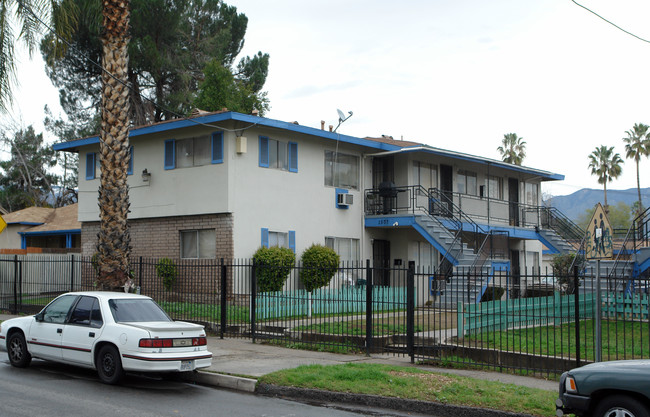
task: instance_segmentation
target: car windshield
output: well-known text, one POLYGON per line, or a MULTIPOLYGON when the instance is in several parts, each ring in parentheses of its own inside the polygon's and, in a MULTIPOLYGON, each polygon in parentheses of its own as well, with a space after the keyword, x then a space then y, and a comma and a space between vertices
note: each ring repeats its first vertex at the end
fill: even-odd
POLYGON ((117 322, 145 322, 162 321, 167 322, 172 321, 160 306, 150 299, 111 299, 109 302, 110 309, 114 319, 117 322))

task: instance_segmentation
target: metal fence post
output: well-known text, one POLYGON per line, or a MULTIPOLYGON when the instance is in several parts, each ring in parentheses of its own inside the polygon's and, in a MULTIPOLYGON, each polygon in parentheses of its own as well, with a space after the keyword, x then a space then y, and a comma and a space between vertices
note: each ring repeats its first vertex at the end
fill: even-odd
POLYGON ((138 284, 140 291, 141 294, 142 290, 143 272, 143 258, 141 255, 139 258, 139 273, 138 280, 139 280, 138 284))
POLYGON ((227 281, 227 274, 226 276, 227 271, 224 258, 221 258, 220 279, 220 288, 221 292, 220 297, 220 338, 223 339, 224 338, 225 330, 227 323, 226 317, 227 313, 227 281))
POLYGON ((71 259, 70 266, 71 264, 70 272, 71 270, 70 277, 70 292, 73 292, 74 290, 74 256, 75 255, 71 254, 71 259))
POLYGON ((256 342, 256 306, 257 287, 256 278, 256 263, 253 258, 252 264, 251 279, 250 288, 251 286, 250 305, 250 313, 249 311, 250 319, 251 331, 252 343, 256 342))
POLYGON ((373 325, 373 315, 372 306, 373 302, 372 297, 373 292, 372 289, 372 270, 370 266, 370 261, 368 258, 366 261, 366 353, 369 357, 372 349, 373 325))
POLYGON ((578 267, 574 265, 574 295, 575 303, 574 308, 575 312, 575 316, 574 320, 575 324, 575 336, 576 358, 576 366, 580 367, 581 358, 580 357, 580 321, 579 298, 579 288, 578 271, 578 267))
POLYGON ((411 363, 414 363, 414 316, 415 312, 414 303, 415 299, 414 294, 415 261, 409 261, 407 275, 407 292, 406 296, 407 308, 407 345, 408 353, 411 359, 411 363))
POLYGON ((14 255, 14 303, 12 311, 12 314, 17 314, 18 312, 18 255, 14 255))

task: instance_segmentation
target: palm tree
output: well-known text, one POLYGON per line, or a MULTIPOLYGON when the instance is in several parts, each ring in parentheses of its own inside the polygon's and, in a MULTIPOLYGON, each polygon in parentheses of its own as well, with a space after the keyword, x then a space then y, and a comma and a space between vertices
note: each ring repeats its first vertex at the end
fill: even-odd
POLYGON ((504 134, 502 141, 502 146, 497 147, 497 151, 501 153, 502 160, 505 162, 517 165, 521 165, 526 155, 525 150, 526 143, 522 137, 518 137, 516 133, 504 134))
POLYGON ((638 199, 637 214, 640 214, 643 210, 642 200, 640 186, 639 162, 641 158, 650 156, 650 126, 643 124, 634 124, 633 129, 625 132, 628 136, 622 139, 625 142, 626 158, 630 159, 634 159, 636 165, 637 183, 638 199))
POLYGON ((74 2, 59 0, 0 0, 0 112, 6 112, 12 101, 12 87, 16 82, 15 52, 14 47, 18 40, 26 45, 31 56, 37 47, 46 23, 53 27, 57 36, 54 37, 57 49, 64 45, 57 39, 68 39, 76 24, 77 20, 77 10, 74 2), (19 28, 18 37, 14 32, 14 26, 19 28))
POLYGON ((104 70, 102 74, 102 116, 100 138, 100 165, 101 169, 99 195, 100 219, 100 231, 98 235, 99 271, 99 282, 103 289, 114 289, 130 282, 129 266, 130 244, 130 237, 127 219, 129 208, 129 201, 127 179, 127 170, 130 158, 129 149, 129 94, 128 83, 129 0, 103 0, 103 9, 102 64, 104 70))
POLYGON ((614 147, 607 147, 603 145, 596 148, 589 156, 589 166, 592 175, 598 175, 598 184, 603 184, 604 188, 604 209, 606 213, 608 213, 607 192, 607 183, 618 177, 621 174, 623 161, 618 153, 614 153, 614 147))

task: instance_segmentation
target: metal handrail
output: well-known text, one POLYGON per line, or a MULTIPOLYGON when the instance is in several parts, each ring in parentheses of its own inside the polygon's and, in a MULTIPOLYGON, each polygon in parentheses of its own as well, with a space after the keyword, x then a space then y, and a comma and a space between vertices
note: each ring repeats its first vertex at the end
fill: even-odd
POLYGON ((586 232, 583 230, 576 224, 559 210, 553 207, 539 207, 540 213, 540 220, 543 219, 547 222, 540 221, 540 225, 543 227, 547 227, 554 231, 563 238, 568 241, 578 241, 582 239, 586 232), (541 216, 542 212, 546 214, 546 216, 541 216))

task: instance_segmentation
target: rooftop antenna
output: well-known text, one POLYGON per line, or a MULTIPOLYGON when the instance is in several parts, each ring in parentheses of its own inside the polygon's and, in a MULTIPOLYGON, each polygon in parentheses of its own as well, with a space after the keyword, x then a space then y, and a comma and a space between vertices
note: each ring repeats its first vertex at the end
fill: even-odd
POLYGON ((353 115, 353 112, 351 111, 348 112, 348 116, 346 117, 344 113, 339 109, 337 109, 337 111, 339 118, 339 122, 337 126, 334 130, 333 132, 336 132, 340 125, 348 119, 353 115))

